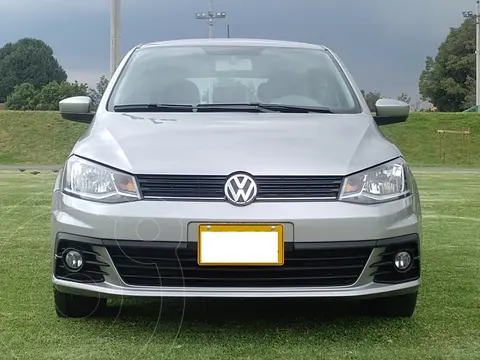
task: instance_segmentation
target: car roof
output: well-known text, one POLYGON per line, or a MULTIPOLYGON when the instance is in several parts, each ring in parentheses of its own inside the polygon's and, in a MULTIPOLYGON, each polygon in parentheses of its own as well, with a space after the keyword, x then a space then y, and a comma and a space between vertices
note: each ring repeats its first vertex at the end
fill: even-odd
POLYGON ((139 48, 156 47, 171 47, 194 46, 253 46, 272 47, 295 48, 318 50, 329 50, 325 46, 301 42, 278 40, 256 39, 232 38, 202 38, 198 39, 187 39, 152 42, 140 45, 139 48))

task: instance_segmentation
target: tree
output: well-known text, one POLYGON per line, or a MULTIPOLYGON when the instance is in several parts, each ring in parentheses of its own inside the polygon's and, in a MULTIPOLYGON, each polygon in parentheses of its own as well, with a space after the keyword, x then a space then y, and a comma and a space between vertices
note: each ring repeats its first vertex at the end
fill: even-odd
POLYGON ((397 97, 398 100, 408 103, 409 105, 411 101, 411 97, 409 97, 407 93, 403 92, 397 97))
POLYGON ((475 19, 471 18, 465 20, 463 24, 457 28, 450 28, 450 31, 446 38, 439 48, 435 60, 431 57, 427 57, 425 64, 425 69, 420 76, 419 81, 419 90, 423 100, 428 101, 434 105, 438 111, 444 111, 454 112, 461 111, 474 104, 472 97, 472 90, 474 94, 474 91, 471 80, 475 78, 475 19))
POLYGON ((13 43, 9 43, 0 49, 0 98, 7 98, 13 91, 15 86, 27 83, 31 84, 34 88, 38 89, 47 84, 53 81, 60 83, 67 80, 67 75, 54 56, 52 48, 42 41, 37 39, 29 38, 25 38, 13 43))
POLYGON ((96 89, 90 88, 88 90, 88 96, 92 98, 92 105, 95 110, 98 106, 104 94, 109 83, 109 81, 105 76, 101 76, 100 80, 99 81, 96 85, 96 89))
POLYGON ((54 81, 42 87, 37 96, 36 101, 36 110, 48 110, 55 111, 59 110, 59 102, 64 99, 69 97, 78 96, 87 96, 88 90, 88 84, 81 84, 76 81, 72 83, 66 82, 58 83, 54 81))
POLYGON ((476 105, 476 81, 474 77, 468 76, 465 85, 468 92, 468 93, 465 97, 464 106, 465 108, 469 108, 476 105))
POLYGON ((23 83, 15 86, 14 90, 8 97, 5 104, 5 108, 9 110, 34 110, 36 107, 36 99, 38 92, 32 84, 27 83, 23 83))
POLYGON ((63 99, 74 96, 87 96, 88 87, 87 84, 81 84, 77 82, 72 83, 66 82, 58 83, 54 81, 37 90, 32 84, 25 83, 17 85, 7 99, 6 108, 10 110, 48 110, 55 111, 59 110, 59 102, 63 99))

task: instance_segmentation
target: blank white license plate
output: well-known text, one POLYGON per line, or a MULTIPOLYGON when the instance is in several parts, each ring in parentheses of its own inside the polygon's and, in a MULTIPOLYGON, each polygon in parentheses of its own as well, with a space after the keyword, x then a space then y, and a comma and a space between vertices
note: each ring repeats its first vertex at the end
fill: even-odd
POLYGON ((198 249, 197 258, 199 265, 222 265, 279 266, 284 264, 283 226, 276 224, 269 225, 261 224, 217 224, 213 225, 199 225, 198 249))

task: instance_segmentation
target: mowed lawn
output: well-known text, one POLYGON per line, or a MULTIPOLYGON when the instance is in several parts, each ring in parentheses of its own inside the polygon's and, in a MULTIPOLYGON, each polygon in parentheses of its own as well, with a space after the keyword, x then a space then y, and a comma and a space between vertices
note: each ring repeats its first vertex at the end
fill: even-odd
POLYGON ((339 305, 313 301, 240 301, 174 300, 114 303, 121 312, 118 316, 73 320, 59 319, 55 314, 50 280, 49 225, 50 195, 55 175, 52 171, 34 175, 28 172, 0 172, 0 358, 13 359, 114 359, 369 359, 480 359, 480 174, 454 173, 417 173, 416 177, 421 189, 424 219, 423 266, 423 283, 415 316, 410 319, 397 320, 370 318, 348 303, 339 305))

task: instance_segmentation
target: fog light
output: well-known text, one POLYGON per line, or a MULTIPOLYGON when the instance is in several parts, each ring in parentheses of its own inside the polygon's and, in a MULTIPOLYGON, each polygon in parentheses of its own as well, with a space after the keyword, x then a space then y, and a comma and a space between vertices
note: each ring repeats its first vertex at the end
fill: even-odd
POLYGON ((64 251, 63 260, 65 265, 69 270, 74 271, 79 271, 82 267, 84 263, 83 257, 81 253, 75 250, 71 249, 68 249, 64 251))
POLYGON ((394 263, 396 268, 401 271, 404 271, 410 267, 412 260, 411 256, 408 252, 404 251, 403 251, 396 253, 394 263))

